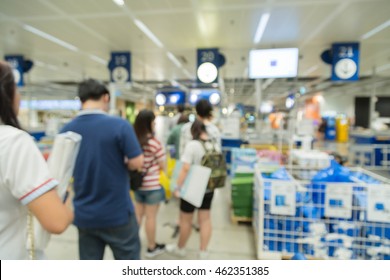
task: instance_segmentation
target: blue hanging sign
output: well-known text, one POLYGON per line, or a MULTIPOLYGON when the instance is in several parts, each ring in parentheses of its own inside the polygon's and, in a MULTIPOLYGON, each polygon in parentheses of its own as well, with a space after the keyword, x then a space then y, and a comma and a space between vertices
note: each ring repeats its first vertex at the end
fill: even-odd
POLYGON ((354 43, 334 43, 332 46, 332 54, 333 58, 332 63, 332 74, 331 81, 357 81, 359 78, 359 43, 352 42, 354 43))
POLYGON ((23 87, 24 85, 23 72, 23 68, 24 60, 23 55, 6 55, 5 58, 6 61, 10 64, 13 69, 13 73, 16 85, 19 87, 23 87))
POLYGON ((180 104, 184 105, 185 103, 185 92, 183 91, 160 91, 158 92, 157 92, 155 100, 157 105, 160 106, 175 106, 180 104))
POLYGON ((216 83, 218 80, 218 68, 220 65, 220 56, 218 48, 210 48, 206 49, 197 49, 197 79, 198 83, 208 84, 212 83, 216 83))
POLYGON ((219 90, 215 89, 192 89, 189 95, 189 99, 188 101, 190 105, 194 106, 198 101, 203 99, 207 100, 213 105, 219 105, 221 101, 221 94, 219 90))
POLYGON ((109 64, 110 76, 110 78, 111 82, 116 83, 122 84, 124 83, 131 82, 131 53, 129 52, 112 52, 111 55, 111 60, 109 64))

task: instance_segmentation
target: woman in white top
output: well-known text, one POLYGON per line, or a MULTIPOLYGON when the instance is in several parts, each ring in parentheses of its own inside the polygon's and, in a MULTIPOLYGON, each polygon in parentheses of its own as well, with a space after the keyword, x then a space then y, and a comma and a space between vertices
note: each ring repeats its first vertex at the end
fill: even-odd
POLYGON ((55 189, 57 182, 50 177, 48 168, 44 159, 31 137, 21 129, 17 117, 21 97, 17 91, 11 67, 6 63, 0 61, 0 249, 0 259, 28 259, 28 253, 26 249, 28 210, 32 212, 44 228, 51 233, 61 234, 73 220, 73 213, 68 206, 62 202, 55 189))
MULTIPOLYGON (((198 209, 199 234, 200 236, 199 259, 207 259, 208 255, 207 248, 211 238, 212 228, 210 213, 210 210, 214 194, 214 191, 210 190, 206 190, 201 206, 198 208, 183 199, 180 199, 179 239, 177 244, 170 244, 166 246, 167 251, 175 254, 180 257, 184 257, 186 253, 185 250, 185 246, 190 236, 192 228, 192 222, 195 209, 198 209)), ((193 139, 187 144, 181 157, 183 164, 177 180, 177 188, 174 193, 176 197, 180 197, 179 193, 182 186, 192 165, 201 165, 202 159, 206 152, 202 143, 202 141, 207 149, 211 149, 210 145, 215 145, 214 148, 218 149, 219 145, 212 144, 208 141, 208 135, 205 124, 199 120, 195 120, 191 127, 191 132, 193 139)))

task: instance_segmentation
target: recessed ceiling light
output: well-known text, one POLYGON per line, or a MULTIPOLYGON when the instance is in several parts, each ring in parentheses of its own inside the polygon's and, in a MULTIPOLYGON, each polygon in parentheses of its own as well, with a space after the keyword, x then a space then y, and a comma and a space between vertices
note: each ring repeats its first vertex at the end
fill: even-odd
POLYGON ((113 0, 113 2, 119 6, 121 6, 121 7, 125 5, 124 0, 113 0))

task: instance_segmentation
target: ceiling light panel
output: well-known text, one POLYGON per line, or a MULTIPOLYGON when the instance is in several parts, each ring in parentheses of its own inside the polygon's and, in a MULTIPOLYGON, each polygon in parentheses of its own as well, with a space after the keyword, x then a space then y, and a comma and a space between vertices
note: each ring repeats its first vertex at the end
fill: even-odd
POLYGON ((160 40, 155 36, 143 22, 137 19, 134 19, 134 22, 139 29, 150 39, 155 43, 158 47, 163 48, 164 46, 160 40))
POLYGON ((270 17, 270 13, 263 13, 258 23, 258 25, 255 33, 254 40, 254 44, 256 44, 260 43, 261 40, 266 28, 270 17))

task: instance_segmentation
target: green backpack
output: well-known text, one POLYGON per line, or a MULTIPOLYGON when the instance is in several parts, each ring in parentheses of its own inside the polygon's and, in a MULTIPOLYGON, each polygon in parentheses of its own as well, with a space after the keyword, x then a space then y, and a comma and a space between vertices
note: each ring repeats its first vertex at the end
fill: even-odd
POLYGON ((226 164, 225 157, 222 152, 218 152, 215 148, 215 144, 211 142, 212 146, 212 149, 207 149, 205 141, 200 141, 205 151, 205 155, 202 158, 201 165, 207 167, 211 169, 211 173, 209 181, 207 187, 208 190, 213 190, 217 188, 225 187, 225 182, 227 175, 227 169, 226 164))

